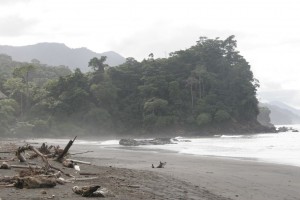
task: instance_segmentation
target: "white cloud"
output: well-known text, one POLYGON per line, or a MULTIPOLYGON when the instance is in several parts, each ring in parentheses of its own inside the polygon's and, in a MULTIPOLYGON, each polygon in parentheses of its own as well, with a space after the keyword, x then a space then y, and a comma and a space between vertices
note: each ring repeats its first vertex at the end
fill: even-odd
POLYGON ((4 6, 8 6, 13 5, 20 3, 26 3, 32 1, 30 0, 1 0, 0 3, 0 5, 4 6))
POLYGON ((6 27, 0 29, 0 36, 9 37, 21 36, 27 34, 33 26, 37 24, 37 20, 29 19, 25 19, 20 17, 20 16, 19 16, 14 15, 3 18, 0 18, 0 27, 6 27))

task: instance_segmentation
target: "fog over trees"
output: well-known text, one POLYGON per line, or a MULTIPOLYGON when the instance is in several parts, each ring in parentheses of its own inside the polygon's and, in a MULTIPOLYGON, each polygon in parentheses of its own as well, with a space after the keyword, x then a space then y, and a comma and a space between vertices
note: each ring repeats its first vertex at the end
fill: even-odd
POLYGON ((106 56, 91 58, 88 64, 92 71, 84 73, 78 68, 72 72, 65 66, 56 67, 46 66, 35 60, 30 63, 15 62, 8 56, 0 55, 0 89, 5 97, 0 99, 1 125, 0 135, 12 136, 16 135, 53 136, 61 136, 65 134, 89 135, 130 134, 151 134, 161 132, 172 132, 180 130, 199 134, 203 131, 214 129, 218 130, 239 125, 247 126, 257 124, 256 118, 258 114, 258 101, 256 97, 256 90, 259 86, 250 69, 250 65, 236 49, 237 43, 233 35, 224 40, 201 37, 195 45, 185 50, 181 50, 171 53, 169 57, 156 59, 150 52, 149 57, 140 62, 132 58, 127 58, 125 63, 115 67, 110 67, 105 64, 106 56))

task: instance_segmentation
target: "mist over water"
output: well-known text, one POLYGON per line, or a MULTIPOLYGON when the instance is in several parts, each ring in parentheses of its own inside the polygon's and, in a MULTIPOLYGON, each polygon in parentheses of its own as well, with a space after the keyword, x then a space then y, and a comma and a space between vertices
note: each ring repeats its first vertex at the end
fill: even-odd
MULTIPOLYGON (((268 133, 264 134, 248 135, 219 135, 209 138, 191 138, 177 137, 177 144, 159 145, 149 145, 125 148, 119 144, 119 140, 79 140, 81 139, 76 140, 74 144, 79 147, 79 149, 91 150, 100 152, 102 148, 106 148, 123 151, 140 151, 159 152, 162 150, 166 150, 171 153, 187 154, 219 157, 244 160, 251 160, 255 161, 291 165, 300 167, 300 132, 287 132, 283 133, 276 133, 272 134, 268 133)), ((63 146, 70 140, 66 139, 47 139, 48 144, 57 144, 63 146)), ((289 125, 286 127, 292 127, 295 129, 300 130, 300 124, 298 125, 289 125)), ((34 139, 36 140, 26 142, 34 142, 41 143, 45 141, 45 139, 34 139)))

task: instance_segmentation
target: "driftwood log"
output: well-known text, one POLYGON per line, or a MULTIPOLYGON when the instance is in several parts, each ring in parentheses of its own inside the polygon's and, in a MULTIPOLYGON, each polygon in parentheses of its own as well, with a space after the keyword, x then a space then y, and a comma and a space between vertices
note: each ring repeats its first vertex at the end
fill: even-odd
POLYGON ((95 192, 102 186, 96 185, 93 185, 89 186, 75 186, 72 188, 73 192, 80 195, 84 197, 104 197, 104 195, 99 192, 95 192))
POLYGON ((8 162, 16 160, 15 159, 15 157, 8 159, 7 160, 5 156, 5 159, 0 159, 0 162, 8 162))
POLYGON ((62 163, 64 167, 70 168, 74 168, 74 164, 72 160, 64 160, 62 163))
POLYGON ((164 167, 167 163, 166 162, 162 162, 160 161, 159 165, 157 167, 153 167, 155 166, 152 164, 152 168, 160 168, 164 168, 164 167))
MULTIPOLYGON (((22 169, 24 168, 27 169, 32 167, 29 165, 10 165, 12 169, 13 168, 21 168, 22 169)), ((35 168, 39 168, 39 169, 43 167, 37 166, 35 166, 35 168)))
MULTIPOLYGON (((60 171, 65 174, 62 170, 51 165, 48 160, 46 156, 42 154, 39 150, 34 147, 30 145, 26 145, 24 146, 19 148, 18 151, 23 152, 26 150, 30 150, 34 152, 40 157, 41 157, 44 164, 44 167, 43 167, 45 171, 46 174, 51 168, 56 170, 59 171, 60 171)), ((10 166, 12 167, 29 168, 29 166, 10 166)))
POLYGON ((62 153, 60 154, 59 155, 56 160, 60 162, 63 162, 63 158, 68 152, 70 148, 76 139, 77 137, 76 135, 75 138, 72 140, 70 140, 66 147, 64 149, 62 153))
POLYGON ((23 154, 26 149, 27 151, 26 147, 19 147, 17 151, 16 150, 16 155, 20 162, 26 162, 26 159, 23 154))
POLYGON ((17 178, 17 182, 15 183, 15 187, 22 189, 23 188, 33 189, 34 188, 50 188, 56 186, 56 180, 55 178, 51 178, 40 176, 29 176, 25 177, 21 177, 17 178))
POLYGON ((72 163, 73 167, 80 167, 75 164, 77 163, 90 164, 89 162, 74 160, 66 160, 65 157, 73 143, 76 139, 77 135, 72 141, 71 139, 63 150, 58 146, 49 146, 43 143, 40 148, 37 148, 28 144, 15 149, 15 157, 21 162, 26 163, 22 165, 10 165, 9 162, 15 159, 2 160, 0 161, 4 161, 0 166, 1 169, 20 168, 18 175, 11 177, 0 178, 0 187, 6 187, 29 188, 49 188, 54 187, 57 183, 62 184, 69 182, 89 180, 100 178, 98 177, 75 178, 75 177, 69 174, 65 173, 60 169, 52 165, 48 159, 51 158, 58 157, 54 160, 61 162, 64 160, 67 162, 72 163), (30 165, 32 164, 25 159, 31 157, 33 158, 40 157, 43 164, 41 167, 37 165, 33 167, 30 165), (71 179, 67 180, 61 177, 60 177, 62 173, 66 176, 72 177, 71 179), (34 154, 31 154, 26 151, 30 151, 34 154), (30 156, 28 156, 25 158, 25 154, 30 156))
POLYGON ((7 162, 3 162, 0 167, 0 169, 10 169, 11 167, 7 162))
POLYGON ((70 161, 74 163, 84 164, 89 165, 91 165, 91 162, 82 161, 78 160, 70 159, 66 159, 66 161, 70 161))

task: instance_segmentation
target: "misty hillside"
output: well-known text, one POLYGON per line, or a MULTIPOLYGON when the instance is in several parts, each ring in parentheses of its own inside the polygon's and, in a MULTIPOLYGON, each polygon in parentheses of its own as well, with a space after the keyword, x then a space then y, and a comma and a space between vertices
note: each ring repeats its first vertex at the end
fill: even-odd
POLYGON ((300 116, 300 110, 286 104, 279 101, 273 101, 268 104, 271 104, 284 109, 289 111, 299 116, 300 116))
MULTIPOLYGON (((41 64, 19 63, 11 60, 10 56, 2 56, 2 65, 0 61, 0 89, 8 98, 0 101, 0 112, 5 113, 0 120, 0 135, 13 135, 14 137, 27 135, 44 137, 74 134, 78 136, 97 135, 107 136, 112 134, 121 135, 147 135, 153 137, 154 135, 186 133, 196 135, 206 135, 218 133, 229 133, 233 134, 267 132, 272 130, 259 124, 256 119, 259 112, 257 104, 256 91, 257 84, 253 84, 254 77, 248 62, 235 50, 236 41, 232 35, 225 40, 203 38, 189 49, 173 52, 169 58, 161 58, 155 59, 151 57, 140 62, 132 58, 128 58, 124 64, 115 67, 105 68, 105 58, 96 58, 91 60, 92 71, 88 73, 78 70, 62 75, 56 72, 61 72, 62 66, 56 67, 51 71, 41 64), (7 76, 1 76, 5 72, 7 76)), ((62 49, 69 49, 62 44, 62 49)), ((57 56, 63 52, 56 52, 57 56)))
POLYGON ((270 109, 269 110, 272 112, 270 113, 271 123, 272 123, 276 125, 280 125, 299 124, 300 122, 300 117, 297 113, 298 110, 287 105, 281 102, 273 102, 269 103, 265 103, 261 105, 270 109))
POLYGON ((125 62, 125 58, 115 52, 111 51, 106 52, 102 53, 97 53, 90 50, 86 48, 79 48, 73 49, 68 47, 64 44, 58 43, 39 43, 39 44, 24 46, 17 47, 13 46, 8 46, 0 45, 0 52, 11 56, 14 60, 24 62, 29 62, 33 59, 36 59, 43 63, 54 66, 64 65, 69 67, 71 69, 79 68, 85 72, 89 70, 88 63, 91 58, 96 57, 107 56, 106 63, 111 66, 116 66, 121 64, 125 62))

